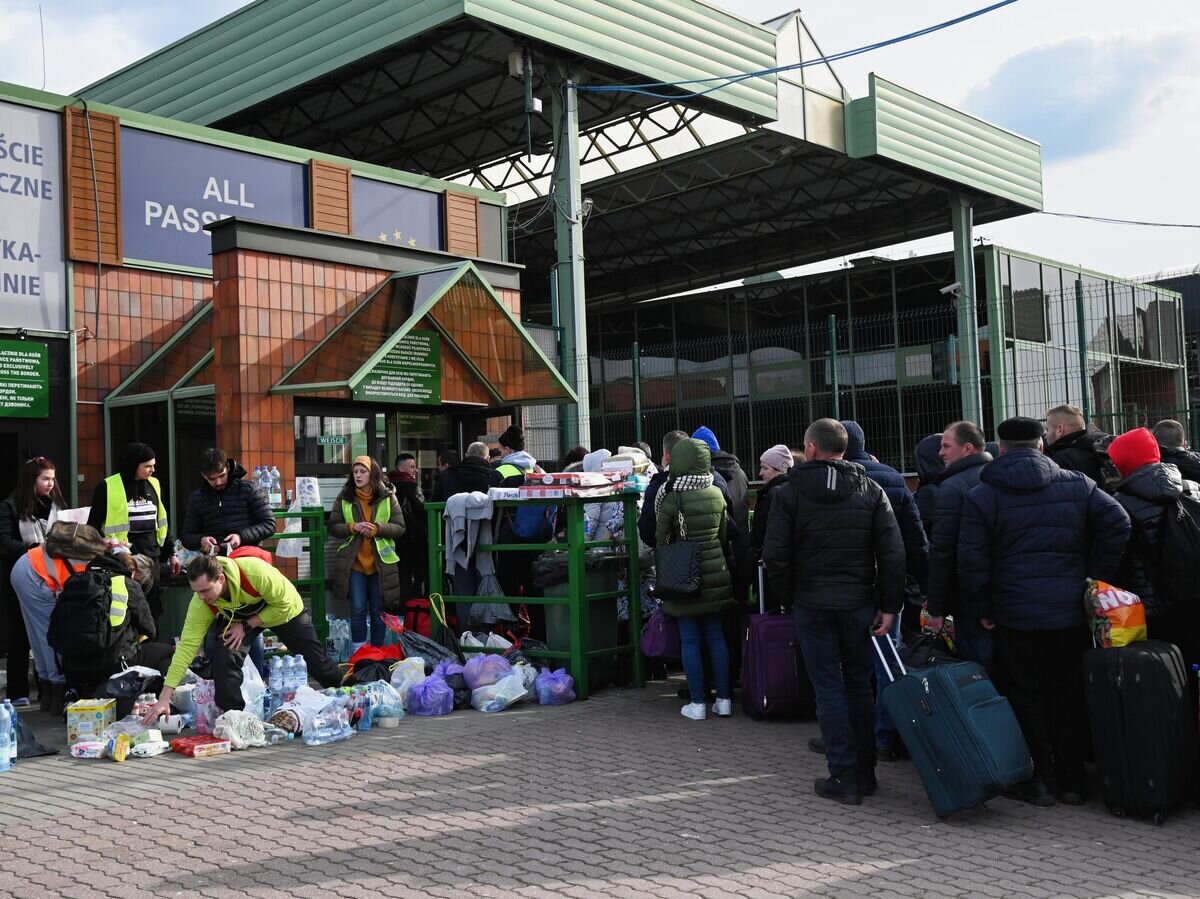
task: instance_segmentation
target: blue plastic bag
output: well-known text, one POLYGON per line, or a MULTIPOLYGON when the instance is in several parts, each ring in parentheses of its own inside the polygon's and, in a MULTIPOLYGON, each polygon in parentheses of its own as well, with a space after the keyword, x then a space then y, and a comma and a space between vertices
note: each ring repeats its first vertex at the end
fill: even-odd
POLYGON ((410 716, 429 717, 448 715, 454 708, 454 691, 442 677, 434 675, 410 688, 407 701, 407 709, 410 716))
POLYGON ((573 678, 563 668, 553 671, 547 668, 540 672, 534 682, 534 686, 539 704, 546 705, 561 705, 575 701, 576 697, 573 678))
POLYGON ((512 666, 508 660, 498 654, 480 654, 469 659, 464 667, 464 676, 468 687, 472 690, 491 685, 512 673, 512 666))

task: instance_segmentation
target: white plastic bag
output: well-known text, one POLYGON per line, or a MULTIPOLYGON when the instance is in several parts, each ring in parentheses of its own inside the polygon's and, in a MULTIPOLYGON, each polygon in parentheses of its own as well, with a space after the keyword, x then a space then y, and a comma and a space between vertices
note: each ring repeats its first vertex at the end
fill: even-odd
POLYGON ((521 676, 523 685, 528 689, 533 688, 539 672, 531 665, 519 663, 513 666, 513 670, 521 676))
POLYGON ((391 685, 399 695, 403 706, 407 710, 408 693, 412 686, 421 683, 426 679, 424 659, 418 656, 411 656, 399 662, 393 667, 390 681, 391 685))
POLYGON ((253 715, 261 721, 263 717, 263 697, 267 690, 267 686, 264 682, 260 673, 247 654, 243 664, 241 692, 244 703, 244 710, 253 715))
POLYGON ((529 692, 524 685, 521 675, 515 672, 492 684, 472 690, 471 703, 475 709, 485 712, 495 712, 503 710, 524 699, 528 698, 529 692))
POLYGON ((464 631, 459 640, 460 646, 464 651, 464 657, 467 658, 480 654, 476 652, 465 652, 469 648, 483 648, 485 644, 478 639, 472 631, 464 631))
POLYGON ((512 642, 498 634, 492 633, 488 637, 485 643, 485 647, 490 648, 497 648, 503 650, 507 650, 512 647, 512 642))
POLYGON ((303 732, 304 728, 310 726, 315 715, 328 703, 331 698, 304 684, 297 690, 293 699, 283 704, 269 719, 271 723, 293 733, 303 732))
MULTIPOLYGON (((293 558, 298 559, 303 556, 307 541, 303 538, 285 538, 280 540, 274 552, 275 556, 279 558, 293 558)), ((303 518, 286 518, 282 534, 289 534, 300 533, 303 529, 303 518)), ((289 507, 287 512, 299 512, 302 508, 300 499, 296 498, 289 507)))
POLYGON ((265 728, 260 718, 247 711, 232 710, 224 713, 216 720, 213 730, 213 735, 230 741, 233 750, 239 750, 266 745, 265 728))

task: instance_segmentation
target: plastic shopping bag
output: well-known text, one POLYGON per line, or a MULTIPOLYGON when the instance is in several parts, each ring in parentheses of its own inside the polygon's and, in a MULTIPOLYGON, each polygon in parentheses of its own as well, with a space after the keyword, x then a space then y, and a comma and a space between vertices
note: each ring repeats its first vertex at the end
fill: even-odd
POLYGON ((402 703, 407 710, 408 696, 411 688, 421 683, 426 679, 425 668, 425 661, 420 657, 408 657, 396 664, 391 673, 390 684, 399 696, 402 703))
POLYGON ((234 710, 223 713, 216 721, 213 731, 213 736, 229 740, 233 750, 239 750, 266 745, 265 727, 261 719, 249 711, 240 711, 234 710))
MULTIPOLYGON (((312 724, 314 716, 328 703, 330 698, 306 685, 297 690, 292 700, 283 704, 269 719, 270 723, 291 733, 301 733, 312 724)), ((200 716, 197 715, 197 724, 200 716)))
POLYGON ((480 655, 469 659, 464 667, 464 675, 467 685, 473 690, 496 683, 500 679, 513 673, 511 664, 504 658, 498 655, 480 655))
POLYGON ((538 675, 535 681, 535 689, 539 703, 543 705, 561 705, 575 701, 574 683, 572 677, 562 668, 552 671, 547 668, 538 675))
MULTIPOLYGON (((305 538, 286 538, 280 540, 274 552, 275 556, 279 558, 293 558, 298 559, 303 556, 306 542, 305 538)), ((299 518, 286 518, 282 533, 287 534, 300 533, 303 529, 303 520, 299 518)), ((302 507, 299 499, 295 499, 288 508, 288 512, 300 512, 302 507)))
POLYGON ((528 698, 529 692, 523 684, 520 675, 515 672, 491 684, 473 690, 471 704, 475 709, 485 712, 494 712, 501 711, 524 699, 528 698))
POLYGON ((448 715, 454 708, 454 691, 443 678, 434 675, 411 687, 408 697, 408 713, 414 716, 425 717, 448 715))
MULTIPOLYGON (((267 686, 264 682, 259 671, 247 654, 243 663, 241 692, 244 703, 244 710, 253 715, 261 721, 264 716, 264 708, 263 697, 267 690, 267 686)), ((235 749, 240 748, 234 744, 235 749)))
POLYGON ((197 682, 192 694, 195 718, 195 729, 197 734, 202 735, 211 734, 217 718, 222 713, 215 702, 215 686, 213 680, 201 679, 197 682))
POLYGON ((466 682, 464 675, 464 666, 453 662, 443 661, 435 668, 434 675, 443 678, 454 693, 454 709, 464 709, 470 707, 470 695, 471 691, 466 682))
POLYGON ((1103 648, 1121 647, 1148 639, 1144 606, 1137 595, 1099 580, 1088 579, 1086 590, 1085 608, 1090 621, 1096 645, 1103 648))

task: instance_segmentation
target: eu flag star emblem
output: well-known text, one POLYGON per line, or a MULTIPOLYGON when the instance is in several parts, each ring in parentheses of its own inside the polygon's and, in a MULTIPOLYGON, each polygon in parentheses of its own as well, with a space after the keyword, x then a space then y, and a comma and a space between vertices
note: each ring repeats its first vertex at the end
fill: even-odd
POLYGON ((403 240, 403 235, 401 231, 397 230, 393 232, 394 238, 398 241, 403 240))
POLYGON ((384 232, 380 232, 378 240, 385 242, 387 241, 387 234, 384 232))
POLYGON ((410 238, 408 242, 410 247, 415 247, 417 243, 416 238, 410 238))

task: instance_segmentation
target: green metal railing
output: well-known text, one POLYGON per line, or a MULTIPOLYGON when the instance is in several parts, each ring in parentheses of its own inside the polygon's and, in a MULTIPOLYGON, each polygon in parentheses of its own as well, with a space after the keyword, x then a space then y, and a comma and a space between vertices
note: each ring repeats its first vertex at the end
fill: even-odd
POLYGON ((293 579, 292 583, 296 586, 301 595, 306 598, 313 624, 322 642, 328 635, 328 622, 326 616, 326 575, 325 571, 326 513, 322 508, 307 508, 296 512, 279 509, 272 512, 277 520, 301 519, 302 523, 300 532, 283 533, 281 528, 274 535, 263 542, 264 548, 274 550, 280 540, 293 539, 308 540, 309 573, 307 577, 293 579))
POLYGON ((569 616, 570 647, 525 651, 531 657, 565 660, 574 680, 577 699, 586 699, 589 692, 589 662, 595 657, 628 654, 631 658, 632 679, 635 686, 644 686, 644 660, 640 652, 641 614, 637 524, 637 496, 630 494, 618 494, 595 498, 530 499, 518 501, 495 501, 496 509, 514 509, 525 505, 558 506, 566 522, 567 543, 547 543, 477 544, 476 551, 492 553, 566 551, 568 555, 568 597, 511 596, 487 597, 447 594, 443 592, 445 573, 445 549, 442 516, 446 503, 426 503, 428 516, 429 591, 441 594, 447 603, 490 602, 535 605, 566 605, 569 616), (616 646, 592 648, 588 627, 588 607, 591 602, 615 598, 628 595, 629 621, 629 640, 616 646), (605 547, 621 547, 625 550, 626 590, 587 593, 586 550, 605 547), (586 541, 584 508, 588 503, 622 502, 625 527, 623 540, 586 541))

